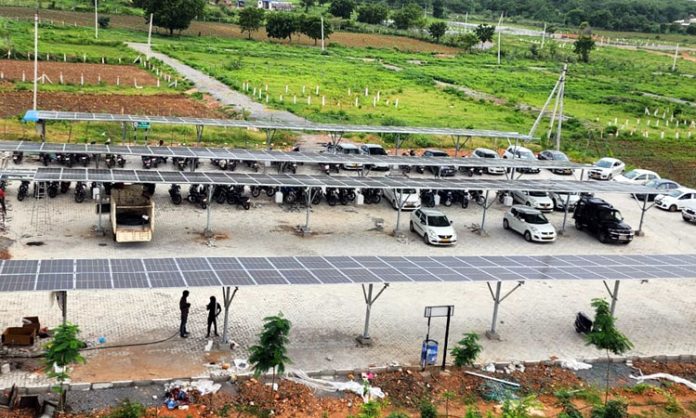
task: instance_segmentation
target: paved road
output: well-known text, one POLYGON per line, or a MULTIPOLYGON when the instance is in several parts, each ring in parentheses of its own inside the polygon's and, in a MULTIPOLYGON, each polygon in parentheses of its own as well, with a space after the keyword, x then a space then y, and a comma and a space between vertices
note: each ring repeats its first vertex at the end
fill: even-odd
POLYGON ((149 55, 163 62, 174 69, 181 75, 192 82, 199 91, 211 94, 213 97, 224 105, 232 105, 240 112, 243 110, 250 113, 250 119, 260 119, 298 123, 307 123, 306 120, 289 112, 268 109, 261 104, 253 101, 249 97, 230 88, 221 82, 179 61, 159 52, 150 51, 147 44, 135 43, 128 43, 128 46, 140 53, 149 55))

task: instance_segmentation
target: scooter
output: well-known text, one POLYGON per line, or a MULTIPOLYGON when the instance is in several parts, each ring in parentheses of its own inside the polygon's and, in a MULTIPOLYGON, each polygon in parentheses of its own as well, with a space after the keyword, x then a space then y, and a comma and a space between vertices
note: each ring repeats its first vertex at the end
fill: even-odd
POLYGON ((14 151, 12 155, 12 160, 14 164, 21 164, 23 159, 23 152, 18 151, 14 151))
POLYGON ((75 187, 74 198, 75 202, 77 203, 81 203, 85 200, 86 196, 86 184, 83 182, 77 182, 75 187))
POLYGON ((23 201, 27 196, 30 182, 28 181, 22 181, 19 187, 17 197, 18 201, 23 201))
POLYGON ((180 205, 183 199, 182 198, 180 191, 180 186, 176 184, 173 184, 170 186, 169 193, 171 201, 174 205, 180 205))
POLYGON ((112 168, 116 165, 116 160, 113 155, 114 154, 106 154, 104 158, 105 163, 107 167, 107 168, 111 169, 112 168))
POLYGON ((116 156, 116 162, 118 166, 118 167, 122 168, 125 166, 126 162, 125 158, 121 155, 120 154, 116 156))
POLYGON ((48 193, 49 198, 54 198, 58 195, 59 189, 59 183, 56 181, 54 181, 49 183, 47 190, 47 195, 48 193))
POLYGON ((145 169, 149 169, 153 167, 154 163, 153 158, 149 156, 143 156, 141 157, 143 168, 145 169))
POLYGON ((70 186, 70 182, 61 182, 60 185, 60 192, 63 194, 67 193, 69 190, 70 186))
POLYGON ((435 202, 434 193, 432 190, 422 190, 420 194, 421 201, 424 207, 433 207, 435 206, 435 202))

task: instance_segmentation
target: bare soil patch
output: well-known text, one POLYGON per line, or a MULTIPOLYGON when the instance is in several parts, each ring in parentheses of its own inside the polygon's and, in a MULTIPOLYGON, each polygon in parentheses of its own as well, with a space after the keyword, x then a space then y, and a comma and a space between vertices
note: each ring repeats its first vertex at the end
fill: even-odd
MULTIPOLYGON (((80 85, 82 76, 84 84, 91 85, 102 83, 109 85, 117 85, 117 79, 121 86, 156 86, 157 78, 148 72, 135 66, 127 65, 49 62, 39 62, 39 76, 45 74, 53 84, 59 84, 61 73, 65 84, 71 84, 80 85)), ((33 74, 33 65, 32 61, 16 60, 0 60, 0 68, 6 80, 19 81, 23 79, 23 74, 26 81, 30 81, 33 74)))
MULTIPOLYGON (((222 112, 209 107, 204 103, 196 101, 183 95, 165 94, 136 96, 109 94, 105 95, 89 94, 55 93, 39 93, 38 100, 39 108, 64 111, 107 113, 120 113, 131 114, 200 117, 215 118, 224 118, 225 116, 222 112)), ((0 92, 0 117, 4 118, 23 115, 32 105, 32 91, 18 91, 16 92, 0 92)))

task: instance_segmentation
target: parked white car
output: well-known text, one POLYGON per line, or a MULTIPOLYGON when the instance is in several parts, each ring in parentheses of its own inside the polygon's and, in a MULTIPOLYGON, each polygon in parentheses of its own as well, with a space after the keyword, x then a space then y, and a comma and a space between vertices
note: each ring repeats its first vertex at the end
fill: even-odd
MULTIPOLYGON (((477 148, 471 153, 470 158, 500 159, 501 158, 498 153, 493 150, 485 148, 477 148)), ((505 169, 502 167, 485 167, 484 170, 487 174, 498 175, 505 174, 505 169)))
MULTIPOLYGON (((524 147, 512 145, 508 147, 503 155, 503 159, 519 159, 531 161, 537 160, 537 158, 532 151, 524 147)), ((524 168, 517 168, 515 171, 525 173, 539 173, 540 169, 537 167, 526 167, 524 168)))
POLYGON ((554 227, 544 215, 541 211, 521 205, 515 205, 508 210, 504 215, 503 226, 505 230, 510 229, 524 236, 525 240, 529 241, 544 242, 552 242, 556 240, 557 234, 554 227))
POLYGON ((554 210, 554 203, 547 192, 539 191, 518 191, 516 190, 512 192, 513 201, 545 212, 550 212, 554 210))
POLYGON ((392 206, 397 211, 400 205, 402 210, 415 210, 421 207, 421 201, 419 192, 415 189, 383 189, 383 196, 392 206))
MULTIPOLYGON (((364 144, 360 146, 360 150, 361 154, 372 156, 387 156, 388 154, 381 145, 375 144, 364 144)), ((390 169, 390 165, 385 163, 378 163, 376 164, 371 164, 371 169, 374 170, 385 170, 385 171, 390 169)))
MULTIPOLYGON (((340 154, 351 155, 360 155, 360 150, 356 145, 348 143, 341 143, 336 146, 336 153, 340 154)), ((341 167, 346 170, 360 170, 363 168, 363 164, 357 163, 351 163, 347 164, 342 164, 341 167)))
POLYGON ((655 199, 655 204, 658 208, 672 212, 675 212, 684 208, 685 204, 692 204, 696 203, 696 190, 684 188, 678 188, 665 195, 658 195, 655 199))
POLYGON ((614 177, 613 180, 622 183, 629 184, 644 185, 652 180, 656 180, 661 178, 658 174, 654 172, 649 170, 639 169, 635 169, 620 175, 614 177))
POLYGON ((682 212, 682 217, 685 221, 690 222, 696 223, 696 202, 688 202, 683 205, 682 212))
POLYGON ((410 220, 410 230, 415 233, 421 236, 426 244, 439 245, 454 245, 457 241, 457 237, 456 232, 452 226, 452 222, 448 219, 444 213, 433 209, 418 209, 411 213, 410 220))
POLYGON ((565 211, 566 202, 568 204, 568 211, 572 212, 580 198, 580 194, 577 192, 551 192, 549 194, 553 202, 555 209, 565 211))
POLYGON ((605 157, 594 163, 594 167, 589 170, 588 175, 590 179, 609 180, 621 174, 625 168, 625 163, 620 160, 613 158, 605 157))

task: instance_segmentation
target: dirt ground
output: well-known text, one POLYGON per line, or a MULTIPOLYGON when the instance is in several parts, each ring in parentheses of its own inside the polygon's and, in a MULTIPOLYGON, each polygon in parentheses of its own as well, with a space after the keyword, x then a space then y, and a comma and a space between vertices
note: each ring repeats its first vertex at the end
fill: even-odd
MULTIPOLYGON (((330 43, 335 43, 350 47, 396 48, 407 51, 450 53, 456 53, 459 49, 404 37, 386 35, 343 32, 334 32, 327 41, 330 43)), ((194 21, 183 34, 188 35, 229 37, 230 38, 247 38, 246 34, 241 32, 240 28, 236 25, 211 22, 200 22, 194 21)), ((94 18, 93 14, 51 10, 41 10, 42 19, 50 21, 57 25, 71 25, 92 26, 94 18)), ((132 16, 113 15, 110 22, 110 26, 116 28, 124 28, 142 31, 147 31, 147 26, 142 17, 132 16)), ((0 15, 8 17, 33 18, 34 9, 13 7, 0 7, 0 15)), ((314 45, 314 41, 303 35, 292 42, 306 45, 314 45)), ((258 40, 269 40, 263 28, 258 32, 251 37, 258 40)), ((154 28, 162 34, 166 34, 164 30, 160 28, 154 28)))
MULTIPOLYGON (((41 61, 39 65, 39 76, 46 75, 53 84, 59 84, 61 73, 65 84, 79 85, 82 76, 86 85, 102 83, 109 85, 117 85, 117 77, 121 86, 156 86, 157 78, 148 72, 135 66, 123 65, 76 63, 50 62, 41 61)), ((6 80, 21 81, 24 73, 25 80, 31 80, 33 72, 33 62, 24 60, 0 60, 0 70, 6 80)))
MULTIPOLYGON (((105 95, 89 94, 57 93, 39 93, 38 100, 41 108, 62 111, 88 112, 123 113, 147 115, 160 115, 217 118, 225 118, 222 113, 212 109, 203 102, 191 99, 182 94, 164 94, 140 96, 109 94, 105 95)), ((21 116, 31 107, 32 101, 32 91, 17 91, 15 92, 0 92, 0 118, 21 116)))

